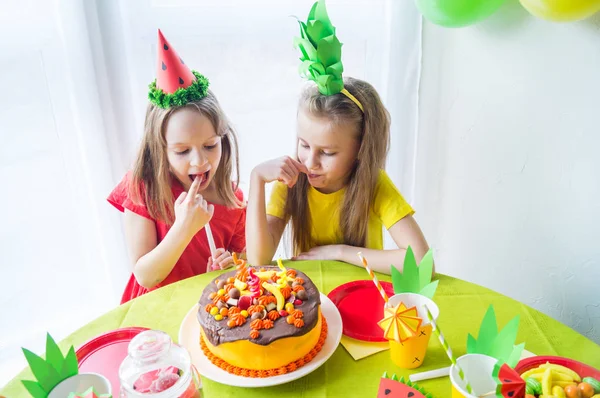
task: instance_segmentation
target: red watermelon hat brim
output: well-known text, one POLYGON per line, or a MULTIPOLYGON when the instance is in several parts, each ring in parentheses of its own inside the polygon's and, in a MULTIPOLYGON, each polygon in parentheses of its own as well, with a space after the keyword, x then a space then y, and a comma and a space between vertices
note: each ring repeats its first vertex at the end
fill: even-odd
POLYGON ((183 106, 190 102, 197 101, 207 96, 209 83, 207 78, 195 71, 190 70, 183 60, 172 46, 167 40, 159 29, 158 34, 157 63, 157 71, 156 80, 150 84, 149 100, 154 104, 162 108, 169 108, 175 106, 183 106))

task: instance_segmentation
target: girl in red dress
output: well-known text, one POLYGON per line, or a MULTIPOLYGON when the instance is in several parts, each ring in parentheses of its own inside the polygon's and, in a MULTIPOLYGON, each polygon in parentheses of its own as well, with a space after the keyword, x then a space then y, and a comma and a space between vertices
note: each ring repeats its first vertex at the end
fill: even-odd
POLYGON ((208 80, 200 74, 188 68, 159 31, 158 72, 156 82, 151 83, 142 142, 133 170, 128 173, 108 197, 108 201, 125 214, 125 233, 133 267, 133 271, 122 297, 122 303, 165 285, 215 269, 223 269, 233 266, 232 252, 245 251, 245 210, 243 194, 239 188, 239 165, 236 136, 213 93, 208 88, 208 80), (206 228, 209 222, 216 249, 211 253, 206 228), (235 162, 236 182, 231 182, 235 162))

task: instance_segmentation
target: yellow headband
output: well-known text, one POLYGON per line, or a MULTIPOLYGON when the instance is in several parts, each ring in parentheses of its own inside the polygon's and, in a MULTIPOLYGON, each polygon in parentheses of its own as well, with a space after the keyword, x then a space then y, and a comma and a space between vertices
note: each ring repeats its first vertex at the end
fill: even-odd
POLYGON ((340 92, 342 93, 355 103, 360 109, 364 114, 364 109, 362 105, 358 99, 350 93, 347 89, 343 88, 340 92))

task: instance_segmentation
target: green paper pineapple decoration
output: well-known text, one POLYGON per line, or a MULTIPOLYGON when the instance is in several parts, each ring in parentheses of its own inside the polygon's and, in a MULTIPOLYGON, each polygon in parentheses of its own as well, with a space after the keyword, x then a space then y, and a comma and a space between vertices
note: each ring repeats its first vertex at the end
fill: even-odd
POLYGON ((71 346, 66 356, 63 355, 58 346, 49 334, 47 334, 46 347, 46 359, 41 358, 29 350, 22 348, 24 354, 36 381, 28 380, 22 380, 23 384, 32 397, 37 398, 44 398, 48 396, 54 387, 64 380, 70 377, 78 374, 78 361, 73 346, 71 346))
POLYGON ((479 331, 477 339, 468 333, 467 342, 467 354, 483 354, 497 359, 499 364, 506 364, 513 368, 517 365, 524 349, 525 342, 515 346, 519 324, 519 316, 515 317, 508 322, 502 330, 498 331, 497 322, 494 307, 490 304, 482 321, 479 331))
POLYGON ((395 294, 404 293, 416 293, 432 299, 437 289, 439 279, 432 282, 433 270, 433 252, 429 249, 418 266, 412 248, 408 245, 403 265, 403 271, 401 272, 392 265, 391 268, 391 274, 394 291, 395 294))
POLYGON ((328 16, 324 0, 318 0, 312 7, 306 23, 298 20, 300 27, 300 37, 294 37, 294 46, 300 50, 301 56, 300 74, 316 83, 321 94, 326 95, 338 94, 344 87, 342 75, 343 69, 341 57, 341 49, 342 45, 335 34, 335 29, 328 16))

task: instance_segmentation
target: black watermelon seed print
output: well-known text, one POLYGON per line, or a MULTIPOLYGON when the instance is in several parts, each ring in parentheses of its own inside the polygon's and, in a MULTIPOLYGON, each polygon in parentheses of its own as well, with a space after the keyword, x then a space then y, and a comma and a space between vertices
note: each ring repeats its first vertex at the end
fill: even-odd
POLYGON ((385 391, 385 395, 389 395, 391 392, 391 390, 390 389, 386 389, 385 391))
POLYGON ((408 397, 413 397, 414 395, 414 393, 413 392, 409 392, 407 396, 408 397))
POLYGON ((163 61, 162 63, 162 70, 166 70, 167 68, 167 67, 163 61))
POLYGON ((168 50, 169 48, 167 44, 164 44, 163 46, 164 50, 168 50))
POLYGON ((184 80, 180 77, 179 78, 179 84, 183 85, 184 84, 184 80))

